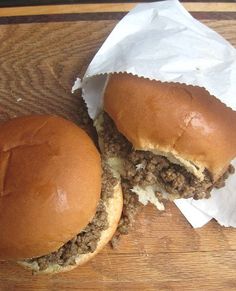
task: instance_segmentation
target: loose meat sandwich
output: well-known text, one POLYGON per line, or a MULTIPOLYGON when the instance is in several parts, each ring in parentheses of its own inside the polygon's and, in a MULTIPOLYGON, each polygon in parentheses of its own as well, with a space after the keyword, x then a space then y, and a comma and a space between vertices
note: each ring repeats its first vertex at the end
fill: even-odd
POLYGON ((0 260, 13 260, 35 272, 48 273, 67 271, 90 260, 112 237, 117 227, 122 210, 122 192, 119 184, 107 165, 101 166, 101 161, 98 151, 86 133, 74 124, 60 117, 34 115, 26 117, 15 118, 0 125, 0 260))
POLYGON ((227 107, 203 88, 176 83, 161 82, 138 77, 125 73, 111 74, 104 90, 103 111, 98 116, 95 123, 99 136, 100 147, 108 162, 121 176, 124 181, 128 182, 132 191, 140 195, 161 195, 170 199, 191 197, 195 199, 208 198, 213 187, 219 188, 224 186, 224 181, 235 169, 229 164, 236 155, 236 112, 227 107))

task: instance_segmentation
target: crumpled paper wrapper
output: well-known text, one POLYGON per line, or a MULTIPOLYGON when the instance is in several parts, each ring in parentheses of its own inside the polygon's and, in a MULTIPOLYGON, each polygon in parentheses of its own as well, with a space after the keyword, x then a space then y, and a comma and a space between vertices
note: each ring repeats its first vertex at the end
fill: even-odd
MULTIPOLYGON (((139 4, 120 21, 106 40, 90 64, 82 81, 83 96, 87 104, 91 118, 95 118, 101 107, 103 92, 108 73, 117 72, 126 72, 157 80, 179 82, 204 87, 228 106, 236 111, 236 50, 231 44, 218 34, 192 17, 177 0, 170 0, 157 3, 139 4)), ((222 225, 236 227, 236 175, 234 174, 228 179, 224 188, 219 190, 212 190, 212 198, 199 201, 191 199, 183 199, 175 200, 176 204, 193 227, 201 227, 214 217, 222 225)), ((80 86, 79 78, 72 89, 80 86)), ((232 163, 236 166, 236 160, 232 163)))

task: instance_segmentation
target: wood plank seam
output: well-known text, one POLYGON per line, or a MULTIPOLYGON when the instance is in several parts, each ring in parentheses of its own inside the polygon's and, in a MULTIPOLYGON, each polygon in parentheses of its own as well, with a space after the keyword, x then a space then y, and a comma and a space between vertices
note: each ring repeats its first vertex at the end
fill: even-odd
MULTIPOLYGON (((76 4, 54 5, 31 6, 19 7, 8 7, 0 9, 0 17, 11 16, 39 15, 52 14, 84 13, 107 12, 127 12, 133 8, 133 7, 139 3, 106 3, 108 4, 102 3, 104 4, 76 4)), ((185 8, 191 12, 201 12, 199 11, 210 12, 212 11, 217 12, 236 12, 236 3, 214 3, 210 2, 205 3, 201 2, 199 3, 189 2, 187 3, 182 3, 185 8)))
MULTIPOLYGON (((125 16, 126 12, 113 12, 109 13, 103 12, 97 13, 88 13, 58 14, 36 15, 14 16, 6 16, 0 17, 0 25, 24 24, 41 23, 59 23, 74 22, 93 21, 91 22, 100 21, 113 21, 111 20, 117 21, 121 20, 125 16)), ((213 21, 214 20, 220 23, 220 21, 234 21, 236 18, 236 12, 224 12, 226 13, 218 12, 191 12, 191 15, 195 18, 199 20, 209 20, 213 21)))

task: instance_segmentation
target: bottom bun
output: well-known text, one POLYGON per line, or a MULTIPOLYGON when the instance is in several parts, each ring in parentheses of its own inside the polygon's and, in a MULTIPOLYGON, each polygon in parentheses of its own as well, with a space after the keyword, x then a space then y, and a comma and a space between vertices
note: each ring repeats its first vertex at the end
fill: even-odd
POLYGON ((101 233, 101 237, 98 243, 96 250, 92 253, 83 254, 79 254, 75 259, 75 264, 72 265, 62 266, 58 264, 52 264, 47 268, 43 270, 39 270, 39 266, 38 266, 37 262, 33 262, 19 261, 17 263, 25 268, 30 269, 33 273, 42 274, 52 274, 56 273, 69 271, 79 266, 84 264, 94 257, 112 238, 116 230, 121 216, 123 205, 123 197, 121 188, 120 183, 115 186, 114 191, 113 197, 109 199, 105 202, 106 211, 108 215, 108 221, 109 227, 101 233))

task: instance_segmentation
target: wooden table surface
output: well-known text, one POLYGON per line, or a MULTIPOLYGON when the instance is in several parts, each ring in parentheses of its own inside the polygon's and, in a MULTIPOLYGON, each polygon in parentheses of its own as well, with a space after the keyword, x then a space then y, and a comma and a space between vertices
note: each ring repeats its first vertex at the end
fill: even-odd
MULTIPOLYGON (((159 212, 151 206, 146 207, 139 215, 134 228, 128 236, 123 237, 117 250, 113 250, 108 246, 92 261, 86 265, 67 273, 50 276, 35 276, 10 262, 0 262, 0 291, 13 290, 151 290, 236 290, 236 229, 220 227, 214 220, 201 229, 193 229, 175 206, 169 204, 165 212, 159 212)), ((110 32, 125 13, 132 7, 133 3, 127 4, 97 4, 42 6, 0 8, 0 119, 31 113, 52 113, 61 115, 78 122, 77 110, 79 105, 79 95, 71 95, 70 89, 77 74, 82 75, 90 61, 110 32)), ((186 7, 198 19, 217 31, 236 46, 236 3, 194 3, 184 3, 186 7)))

